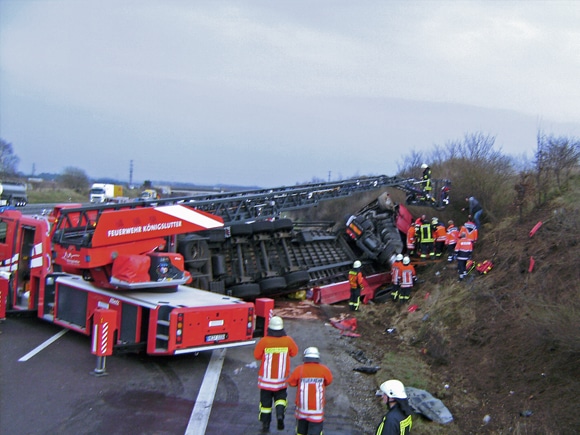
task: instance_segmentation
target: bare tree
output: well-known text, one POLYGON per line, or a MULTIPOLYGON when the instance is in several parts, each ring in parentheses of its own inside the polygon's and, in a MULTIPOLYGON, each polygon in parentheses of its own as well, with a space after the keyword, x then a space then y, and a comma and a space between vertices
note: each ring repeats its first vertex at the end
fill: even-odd
POLYGON ((12 144, 9 143, 2 139, 0 139, 0 176, 4 177, 7 176, 12 176, 16 175, 17 171, 17 167, 19 163, 20 159, 14 154, 12 144))
POLYGON ((81 169, 73 167, 66 167, 63 171, 58 180, 63 187, 72 189, 80 193, 89 188, 89 179, 85 172, 81 169))

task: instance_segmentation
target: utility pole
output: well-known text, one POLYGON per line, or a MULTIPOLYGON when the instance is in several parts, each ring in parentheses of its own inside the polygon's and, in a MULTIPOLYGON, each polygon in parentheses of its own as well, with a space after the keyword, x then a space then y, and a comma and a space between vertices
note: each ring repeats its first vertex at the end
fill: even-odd
POLYGON ((129 182, 129 186, 132 190, 133 186, 133 160, 130 160, 130 165, 129 182))

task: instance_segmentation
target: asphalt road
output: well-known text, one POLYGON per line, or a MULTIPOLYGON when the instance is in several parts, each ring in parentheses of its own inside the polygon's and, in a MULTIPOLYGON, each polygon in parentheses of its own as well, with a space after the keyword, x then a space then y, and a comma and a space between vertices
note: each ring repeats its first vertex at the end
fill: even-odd
MULTIPOLYGON (((65 333, 45 348, 24 361, 20 360, 34 349, 63 330, 56 326, 34 318, 8 318, 0 327, 0 433, 8 435, 60 434, 64 435, 95 434, 152 434, 204 434, 203 430, 189 424, 196 403, 200 400, 199 395, 213 352, 167 357, 151 357, 140 355, 111 356, 106 359, 106 376, 94 376, 98 358, 91 354, 89 338, 71 331, 65 333)), ((227 349, 220 372, 206 426, 205 434, 219 434, 242 435, 259 433, 260 426, 257 420, 259 393, 256 384, 258 367, 253 357, 253 345, 227 349)), ((328 389, 325 434, 352 435, 362 434, 352 423, 353 409, 343 386, 350 381, 339 376, 339 367, 329 354, 339 332, 320 319, 315 308, 311 312, 291 318, 285 314, 287 332, 294 337, 301 349, 314 345, 319 347, 323 361, 335 373, 335 381, 328 389)), ((273 426, 272 433, 294 434, 294 389, 290 388, 285 430, 279 432, 273 426)), ((292 363, 293 368, 302 361, 298 356, 292 363)))

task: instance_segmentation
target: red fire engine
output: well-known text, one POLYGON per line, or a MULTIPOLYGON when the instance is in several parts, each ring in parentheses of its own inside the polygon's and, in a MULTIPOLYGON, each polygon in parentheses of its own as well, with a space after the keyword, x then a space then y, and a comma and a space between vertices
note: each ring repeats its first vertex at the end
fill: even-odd
POLYGON ((180 204, 157 206, 122 204, 87 206, 67 204, 55 208, 49 216, 29 216, 8 207, 0 210, 0 319, 7 312, 36 312, 39 318, 90 336, 93 332, 95 313, 104 310, 114 313, 113 341, 115 351, 145 350, 150 355, 169 355, 255 343, 256 321, 265 328, 274 302, 270 299, 257 299, 255 303, 186 286, 192 277, 184 269, 182 256, 175 252, 176 235, 222 227, 224 222, 220 217, 180 204))

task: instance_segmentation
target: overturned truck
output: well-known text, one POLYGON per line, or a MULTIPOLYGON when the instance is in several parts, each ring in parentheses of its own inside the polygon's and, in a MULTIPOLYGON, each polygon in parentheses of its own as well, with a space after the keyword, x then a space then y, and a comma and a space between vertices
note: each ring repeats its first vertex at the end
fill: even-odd
POLYGON ((356 259, 362 260, 364 274, 368 276, 389 272, 391 257, 403 251, 405 234, 411 222, 411 215, 403 205, 394 205, 384 200, 388 195, 384 191, 378 198, 342 222, 295 222, 286 218, 269 217, 243 222, 231 222, 222 229, 209 230, 183 236, 178 239, 178 251, 183 255, 185 264, 193 278, 192 286, 247 299, 291 293, 298 289, 324 286, 347 281, 349 270, 356 259))

